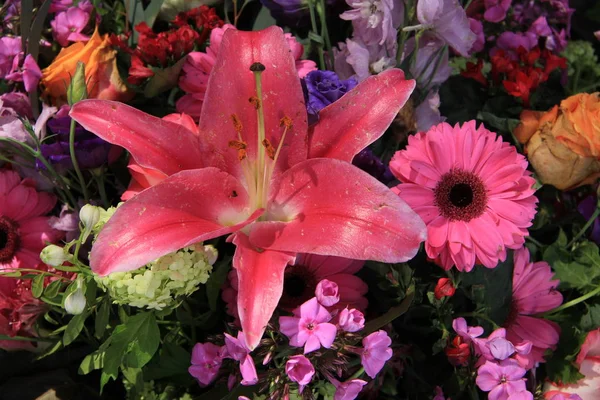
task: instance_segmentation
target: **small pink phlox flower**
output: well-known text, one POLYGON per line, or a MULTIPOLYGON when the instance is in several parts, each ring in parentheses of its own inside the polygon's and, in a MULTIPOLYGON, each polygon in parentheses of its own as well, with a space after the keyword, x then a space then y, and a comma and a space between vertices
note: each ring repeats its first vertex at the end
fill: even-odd
POLYGON ((302 392, 304 388, 312 379, 315 373, 315 370, 311 362, 303 355, 296 355, 289 358, 286 364, 285 370, 287 374, 291 381, 298 383, 299 387, 299 393, 303 393, 302 392))
POLYGON ((71 7, 65 11, 58 13, 51 23, 53 33, 55 38, 60 45, 64 47, 68 46, 70 41, 74 42, 81 41, 87 41, 90 37, 81 33, 81 31, 85 28, 89 21, 90 13, 79 7, 71 7))
POLYGON ((386 362, 392 357, 393 353, 391 347, 391 339, 385 331, 379 330, 365 337, 362 342, 363 346, 363 349, 361 353, 361 362, 368 376, 374 379, 384 366, 386 362))
POLYGON ((351 379, 345 382, 339 382, 333 379, 332 382, 336 388, 334 396, 334 400, 354 400, 358 395, 362 389, 367 383, 366 381, 358 379, 351 379))
POLYGON ((468 343, 472 342, 476 338, 480 337, 484 333, 484 329, 479 326, 468 326, 464 318, 458 318, 453 320, 452 326, 456 333, 468 343))
POLYGON ((338 303, 340 299, 339 290, 337 283, 330 281, 326 279, 322 279, 317 285, 315 291, 315 295, 320 304, 326 307, 332 306, 338 303))
POLYGON ((192 352, 191 365, 188 369, 188 372, 198 381, 201 386, 206 386, 213 382, 217 375, 221 366, 224 355, 226 351, 225 346, 220 347, 212 343, 197 343, 194 347, 192 352))
POLYGON ((359 331, 363 329, 365 324, 365 320, 364 316, 362 312, 358 310, 345 308, 338 313, 338 324, 339 328, 346 332, 355 332, 359 331))
POLYGON ((337 330, 335 326, 329 322, 332 318, 331 314, 322 306, 318 302, 317 298, 311 298, 300 306, 294 313, 295 317, 279 317, 280 331, 290 338, 290 345, 296 347, 304 346, 304 354, 317 350, 322 346, 329 349, 335 339, 337 330))
POLYGON ((255 385, 258 381, 256 369, 252 357, 250 356, 248 348, 243 331, 239 331, 236 339, 225 332, 225 343, 227 350, 226 358, 231 358, 240 362, 240 370, 242 377, 241 384, 246 386, 255 385))
POLYGON ((488 392, 488 400, 508 400, 511 395, 526 390, 526 386, 524 376, 527 371, 514 360, 508 359, 500 362, 486 361, 478 370, 478 375, 476 379, 477 386, 483 391, 488 392))

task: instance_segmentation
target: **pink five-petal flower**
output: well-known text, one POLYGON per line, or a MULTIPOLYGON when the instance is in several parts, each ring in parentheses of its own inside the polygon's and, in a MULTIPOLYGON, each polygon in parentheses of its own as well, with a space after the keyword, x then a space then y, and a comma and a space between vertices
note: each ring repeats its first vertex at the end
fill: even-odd
POLYGON ((89 21, 90 14, 79 7, 71 7, 65 11, 57 14, 55 18, 51 23, 54 36, 59 44, 64 47, 68 46, 69 41, 84 41, 89 40, 89 36, 81 33, 89 21))
POLYGON ((467 323, 465 319, 461 317, 453 320, 452 326, 456 333, 464 339, 468 343, 472 342, 476 338, 480 337, 484 333, 484 329, 479 326, 472 327, 467 325, 467 323))
POLYGON ((329 307, 334 305, 338 303, 340 299, 340 296, 338 292, 338 287, 337 283, 324 279, 319 282, 316 287, 315 291, 315 295, 318 301, 324 306, 329 307))
POLYGON ((220 347, 212 343, 197 343, 194 347, 192 353, 191 365, 188 370, 191 375, 203 386, 209 385, 216 377, 221 366, 225 350, 225 346, 220 347))
POLYGON ((238 311, 249 348, 256 348, 282 294, 285 267, 293 262, 297 253, 331 255, 361 260, 371 259, 387 262, 406 261, 415 255, 427 232, 422 220, 401 200, 385 186, 349 163, 354 155, 381 136, 414 89, 415 81, 407 81, 400 70, 390 70, 366 80, 339 100, 321 111, 319 123, 308 129, 306 111, 294 61, 281 28, 271 27, 259 32, 244 32, 231 29, 225 32, 216 62, 209 80, 197 136, 184 127, 151 116, 120 103, 96 100, 81 101, 71 109, 71 116, 89 130, 108 141, 126 148, 141 167, 154 169, 171 176, 127 201, 106 224, 94 245, 90 257, 91 268, 100 275, 134 269, 165 254, 197 242, 233 233, 230 239, 237 247, 233 262, 239 278, 238 311), (258 101, 253 67, 267 66, 261 75, 263 99, 258 101), (269 156, 265 143, 280 150, 272 160, 269 156), (259 115, 265 124, 258 127, 259 115))
POLYGON ((362 389, 367 383, 366 381, 358 379, 351 379, 345 382, 333 381, 334 385, 336 389, 334 396, 334 400, 354 400, 358 395, 362 389))
POLYGON ((304 354, 317 350, 322 346, 326 348, 330 348, 335 338, 337 330, 335 326, 329 322, 332 317, 330 313, 322 306, 321 306, 316 298, 312 298, 300 306, 296 312, 294 317, 281 316, 279 320, 281 332, 290 338, 290 345, 297 347, 304 346, 304 354))
POLYGON ((507 400, 509 396, 515 393, 526 390, 525 381, 523 377, 527 371, 523 368, 515 361, 510 359, 499 363, 490 361, 486 361, 478 370, 478 375, 476 381, 477 386, 483 391, 488 392, 488 400, 507 400))
POLYGON ((350 332, 356 332, 364 328, 365 323, 365 319, 363 313, 358 310, 345 308, 338 313, 338 325, 343 331, 350 332))
POLYGON ((301 393, 306 385, 311 381, 314 374, 315 374, 315 370, 311 362, 303 355, 296 355, 290 357, 286 363, 285 370, 287 374, 291 381, 298 383, 299 387, 299 393, 301 393))
POLYGON ((393 353, 391 347, 391 339, 385 331, 381 330, 373 333, 364 338, 362 342, 363 346, 361 354, 361 362, 368 376, 374 379, 384 366, 386 361, 392 357, 393 353))
POLYGON ((240 370, 242 377, 241 384, 248 386, 256 384, 258 381, 257 372, 252 358, 249 353, 250 351, 247 345, 244 333, 239 331, 236 339, 225 332, 225 343, 227 350, 227 357, 240 362, 240 370))
POLYGON ((575 362, 579 367, 579 372, 585 376, 575 383, 567 385, 562 385, 549 382, 544 386, 544 390, 545 398, 549 400, 597 400, 600 392, 600 328, 588 333, 575 362))

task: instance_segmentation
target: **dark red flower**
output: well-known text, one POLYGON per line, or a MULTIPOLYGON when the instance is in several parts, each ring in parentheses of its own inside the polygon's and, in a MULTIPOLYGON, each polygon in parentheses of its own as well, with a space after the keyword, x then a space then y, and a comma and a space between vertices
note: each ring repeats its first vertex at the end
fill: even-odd
POLYGON ((496 54, 491 57, 492 71, 491 71, 494 82, 498 83, 501 79, 500 74, 505 74, 510 77, 517 68, 518 70, 518 63, 510 58, 503 50, 499 50, 496 54))
POLYGON ((452 282, 449 278, 440 278, 437 283, 434 292, 435 298, 439 300, 444 297, 452 297, 455 293, 456 290, 452 282))
POLYGON ((445 354, 447 355, 449 363, 455 366, 464 366, 468 364, 469 358, 471 354, 470 344, 464 342, 460 336, 456 336, 449 345, 445 348, 445 354))
POLYGON ((145 66, 144 63, 137 55, 133 54, 131 57, 131 66, 129 70, 129 75, 127 79, 128 83, 135 85, 142 83, 145 79, 150 77, 154 75, 153 71, 145 66))
POLYGON ((485 87, 489 86, 486 77, 482 74, 483 62, 481 59, 477 59, 477 64, 471 62, 467 62, 467 69, 460 74, 465 77, 474 79, 475 80, 485 87))
POLYGON ((548 75, 557 68, 564 69, 567 67, 566 59, 562 57, 555 55, 546 48, 542 54, 543 59, 544 57, 545 63, 544 74, 548 75))

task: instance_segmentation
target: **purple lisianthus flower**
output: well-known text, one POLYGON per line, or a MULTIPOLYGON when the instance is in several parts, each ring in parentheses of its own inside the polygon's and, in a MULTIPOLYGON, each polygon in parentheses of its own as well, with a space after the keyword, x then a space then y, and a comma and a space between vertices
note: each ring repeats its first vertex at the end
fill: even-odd
POLYGON ((396 42, 397 30, 404 18, 404 6, 403 2, 391 0, 346 0, 346 3, 354 9, 345 12, 340 15, 341 19, 353 21, 354 36, 359 38, 366 44, 382 44, 396 42))
POLYGON ((307 110, 309 115, 317 116, 319 111, 340 98, 350 90, 354 88, 358 83, 355 78, 350 78, 346 80, 341 80, 334 71, 326 71, 316 70, 308 73, 304 80, 307 91, 307 110))
POLYGON ((484 19, 489 22, 497 23, 502 21, 506 18, 507 12, 511 5, 512 0, 484 0, 484 3, 486 10, 484 14, 484 19))
POLYGON ((445 121, 446 118, 441 116, 439 109, 441 103, 439 93, 436 91, 431 90, 423 101, 415 108, 415 114, 417 126, 417 130, 420 132, 426 132, 433 126, 445 121))
MULTIPOLYGON (((429 88, 432 86, 440 85, 448 79, 452 71, 449 65, 449 57, 448 52, 443 49, 444 42, 430 33, 426 33, 419 41, 419 46, 414 64, 411 64, 409 70, 412 76, 417 82, 417 86, 422 89, 429 88)), ((409 58, 414 50, 416 40, 412 38, 406 42, 402 59, 409 58)))
MULTIPOLYGON (((281 24, 292 27, 300 27, 308 25, 309 21, 309 8, 307 0, 260 0, 263 6, 264 6, 270 10, 272 16, 281 24)), ((326 0, 326 9, 330 8, 336 4, 338 0, 326 0)))
POLYGON ((371 149, 365 148, 354 157, 351 163, 374 177, 383 183, 386 184, 394 180, 395 178, 388 167, 381 160, 381 159, 374 154, 371 149))
MULTIPOLYGON (((59 170, 64 171, 73 168, 69 147, 69 141, 71 118, 67 117, 53 118, 48 121, 47 126, 50 135, 54 135, 53 142, 49 143, 45 142, 40 147, 42 155, 54 166, 59 170)), ((99 167, 108 162, 113 147, 107 142, 99 138, 76 123, 75 134, 75 153, 80 169, 91 169, 99 167)), ((40 169, 46 168, 38 160, 36 166, 40 169)))
POLYGON ((461 55, 467 57, 470 50, 476 38, 475 34, 471 31, 466 13, 457 0, 419 0, 417 4, 417 18, 421 24, 433 30, 435 35, 450 46, 461 55))
MULTIPOLYGON (((595 195, 591 195, 583 199, 578 205, 577 209, 582 216, 587 220, 591 218, 597 206, 597 199, 595 195)), ((596 219, 593 223, 591 232, 590 237, 595 243, 600 244, 600 218, 596 218, 596 219)))

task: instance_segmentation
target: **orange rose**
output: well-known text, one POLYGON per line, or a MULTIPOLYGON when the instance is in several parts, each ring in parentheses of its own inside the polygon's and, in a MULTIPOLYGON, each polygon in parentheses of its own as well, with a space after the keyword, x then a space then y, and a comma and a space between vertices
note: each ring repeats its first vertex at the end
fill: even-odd
POLYGON ((521 122, 514 133, 518 141, 525 144, 525 150, 528 158, 542 183, 552 185, 561 190, 568 189, 594 182, 600 175, 600 100, 599 93, 590 94, 582 93, 569 97, 561 102, 560 107, 556 106, 547 112, 540 112, 525 110, 521 113, 521 122))
POLYGON ((85 65, 85 75, 87 84, 88 98, 93 98, 122 101, 129 101, 135 93, 128 89, 119 76, 116 60, 117 51, 110 46, 108 35, 100 36, 97 29, 87 43, 77 42, 63 49, 50 65, 42 71, 41 81, 45 87, 45 94, 51 97, 55 105, 61 105, 67 102, 66 89, 70 82, 71 77, 75 72, 77 62, 82 61, 85 65))

